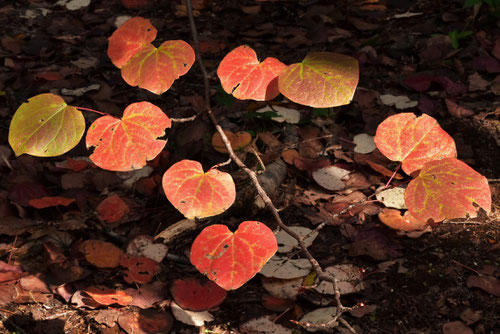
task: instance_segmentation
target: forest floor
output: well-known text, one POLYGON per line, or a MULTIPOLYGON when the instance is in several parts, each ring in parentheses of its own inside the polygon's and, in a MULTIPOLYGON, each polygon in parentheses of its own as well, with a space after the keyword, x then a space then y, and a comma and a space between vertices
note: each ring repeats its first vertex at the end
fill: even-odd
MULTIPOLYGON (((238 153, 254 170, 257 165, 256 154, 268 166, 281 156, 290 127, 296 130, 295 147, 303 164, 287 161, 285 178, 278 183, 273 199, 287 225, 313 229, 325 223, 309 250, 324 268, 345 263, 362 269, 362 288, 342 295, 344 306, 365 305, 343 316, 358 333, 425 334, 500 333, 500 98, 500 10, 485 3, 464 8, 464 0, 309 1, 194 0, 202 54, 211 79, 212 105, 222 127, 234 132, 247 131, 254 137, 251 148, 238 153), (447 220, 421 233, 399 233, 382 224, 377 215, 384 205, 369 197, 389 179, 366 164, 367 159, 394 171, 398 164, 384 159, 378 151, 364 154, 354 152, 353 136, 364 132, 373 136, 379 123, 389 116, 401 112, 432 115, 456 142, 458 157, 488 179, 493 200, 491 213, 480 212, 477 218, 447 220), (262 59, 274 56, 286 64, 300 62, 309 51, 332 51, 356 57, 360 66, 360 81, 351 105, 315 111, 286 101, 281 95, 275 104, 299 111, 300 123, 277 122, 267 115, 255 112, 267 104, 236 100, 222 91, 216 72, 219 62, 231 50, 243 44, 251 46, 262 59), (313 180, 311 170, 325 160, 352 170, 351 181, 340 191, 323 191, 313 180), (360 203, 349 210, 343 210, 352 203, 360 203)), ((77 1, 22 0, 0 2, 0 60, 0 171, 0 333, 143 333, 166 332, 160 328, 171 305, 169 290, 174 279, 201 275, 190 265, 187 255, 195 236, 207 225, 223 223, 235 228, 242 220, 258 220, 276 228, 269 212, 253 208, 253 197, 241 193, 232 209, 168 240, 168 254, 149 284, 127 284, 121 267, 100 268, 82 257, 81 244, 89 240, 105 240, 123 250, 140 235, 154 237, 184 217, 168 203, 161 188, 161 176, 170 165, 184 158, 200 161, 206 169, 228 158, 214 150, 210 142, 214 128, 204 113, 193 122, 177 124, 169 131, 169 141, 164 151, 140 173, 117 173, 95 168, 81 159, 91 154, 83 142, 62 157, 38 158, 26 155, 15 157, 8 143, 9 122, 17 108, 30 97, 48 92, 63 96, 67 104, 94 109, 119 117, 126 106, 135 101, 148 101, 160 107, 171 118, 190 117, 203 109, 203 80, 197 64, 161 96, 126 84, 106 54, 108 39, 124 16, 149 18, 158 31, 156 46, 165 40, 179 39, 193 42, 185 8, 179 1, 151 0, 146 8, 126 9, 119 0, 77 1), (97 303, 82 291, 97 286, 138 294, 146 290, 150 299, 121 305, 97 303), (118 223, 107 224, 95 208, 110 195, 119 195, 127 205, 127 213, 118 223), (37 209, 29 205, 29 200, 51 195, 76 199, 72 205, 37 209), (132 328, 138 312, 158 311, 148 318, 154 330, 132 328)), ((295 286, 297 292, 282 311, 272 311, 261 302, 272 284, 284 288, 297 277, 266 278, 259 274, 239 289, 230 292, 223 303, 209 311, 213 320, 198 328, 175 320, 170 333, 295 333, 307 331, 291 322, 314 310, 335 305, 332 297, 302 286, 303 275, 295 286), (273 321, 251 329, 248 321, 270 315, 273 321)), ((226 166, 240 189, 249 189, 247 178, 234 166, 226 166)), ((84 111, 87 126, 100 115, 84 111)), ((348 333, 341 325, 330 331, 348 333)), ((149 246, 160 245, 163 236, 149 246)), ((292 256, 303 257, 298 250, 292 256)))

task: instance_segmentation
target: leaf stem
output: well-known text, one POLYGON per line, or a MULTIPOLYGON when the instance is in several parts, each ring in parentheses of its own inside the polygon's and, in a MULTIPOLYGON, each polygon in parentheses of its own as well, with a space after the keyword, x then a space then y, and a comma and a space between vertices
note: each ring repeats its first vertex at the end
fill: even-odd
POLYGON ((390 186, 389 185, 393 179, 396 175, 402 164, 403 163, 400 163, 388 181, 384 187, 384 189, 386 189, 390 186))
POLYGON ((76 108, 79 110, 88 111, 89 111, 102 115, 109 115, 109 114, 102 112, 92 109, 83 107, 77 107, 79 106, 75 107, 76 108))

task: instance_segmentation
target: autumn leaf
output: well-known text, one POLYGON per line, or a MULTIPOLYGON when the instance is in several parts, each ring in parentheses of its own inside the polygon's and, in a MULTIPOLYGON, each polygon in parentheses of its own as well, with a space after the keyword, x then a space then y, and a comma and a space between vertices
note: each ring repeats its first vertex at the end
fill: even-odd
POLYGON ((38 209, 61 205, 63 206, 67 206, 76 201, 75 200, 74 198, 57 197, 57 196, 53 197, 47 196, 49 197, 44 197, 36 199, 31 199, 29 202, 30 205, 38 209))
POLYGON ((282 71, 279 77, 279 90, 286 97, 292 101, 298 103, 316 108, 323 108, 334 107, 349 104, 353 97, 359 78, 359 68, 357 60, 353 57, 331 52, 310 52, 301 63, 292 64, 282 71))
POLYGON ((182 160, 169 168, 163 176, 162 183, 165 194, 170 203, 188 219, 203 218, 210 217, 221 213, 228 209, 234 202, 236 194, 234 182, 230 174, 220 171, 216 169, 212 169, 205 173, 200 163, 196 161, 188 160, 182 160))
POLYGON ((211 281, 202 282, 194 277, 188 278, 174 280, 170 289, 171 294, 175 301, 182 309, 186 309, 194 311, 206 311, 222 303, 227 295, 227 291, 223 289, 213 282, 211 281))
POLYGON ((85 289, 84 292, 97 302, 102 305, 106 305, 117 304, 124 306, 129 305, 134 298, 125 292, 126 291, 114 290, 106 287, 92 286, 85 289))
POLYGON ((88 262, 99 268, 115 268, 120 264, 120 260, 123 254, 122 250, 111 243, 99 240, 87 240, 81 244, 80 248, 85 257, 88 262))
POLYGON ((111 195, 103 200, 96 209, 98 213, 100 218, 104 221, 108 223, 114 223, 120 221, 126 214, 130 212, 130 208, 119 196, 115 195, 111 195))
POLYGON ((189 44, 181 40, 165 41, 158 49, 151 44, 146 45, 139 51, 122 67, 121 71, 123 79, 131 86, 137 86, 159 95, 168 90, 176 79, 188 72, 195 60, 195 56, 194 51, 189 44))
POLYGON ((408 174, 421 169, 424 164, 430 161, 446 158, 456 158, 457 154, 453 138, 446 133, 439 125, 435 119, 425 114, 419 117, 412 113, 402 113, 388 117, 378 126, 374 140, 381 153, 391 160, 402 162, 402 169, 408 174))
POLYGON ((221 82, 222 87, 228 94, 232 94, 235 98, 244 100, 249 99, 260 101, 265 101, 270 100, 279 95, 278 82, 278 77, 286 65, 275 58, 270 57, 261 62, 257 58, 255 51, 250 47, 246 45, 242 45, 233 50, 226 55, 221 62, 217 70, 217 74, 221 82))
POLYGON ((72 106, 68 106, 64 100, 59 96, 52 94, 40 94, 29 99, 18 108, 14 115, 10 124, 8 140, 16 156, 26 153, 34 156, 43 157, 51 157, 63 154, 75 147, 82 137, 85 130, 85 120, 81 112, 72 106))
POLYGON ((438 222, 448 219, 472 217, 477 217, 477 211, 475 205, 482 207, 488 214, 491 210, 491 192, 486 178, 461 161, 454 158, 444 158, 446 159, 432 161, 425 164, 416 178, 410 182, 405 192, 405 201, 409 211, 416 219, 426 222, 431 218, 434 222, 438 222))
POLYGON ((196 238, 192 244, 190 258, 192 264, 203 274, 216 283, 225 290, 232 290, 237 289, 257 274, 270 258, 274 255, 277 250, 277 242, 273 233, 267 226, 260 222, 254 221, 246 221, 241 223, 237 231, 233 233, 224 225, 211 225, 204 229, 196 238))
POLYGON ((412 231, 421 230, 425 229, 428 225, 425 221, 421 221, 414 218, 407 210, 402 216, 400 210, 384 208, 378 215, 381 222, 393 229, 407 231, 412 231))
POLYGON ((121 257, 120 261, 120 265, 127 268, 124 272, 124 280, 128 283, 149 283, 158 270, 158 263, 155 261, 145 257, 136 257, 126 254, 121 257))
MULTIPOLYGON (((248 132, 242 131, 235 133, 229 130, 224 130, 224 134, 225 133, 234 151, 238 151, 249 145, 251 143, 252 137, 248 132)), ((211 142, 213 147, 217 152, 224 153, 228 152, 225 146, 219 133, 215 132, 212 138, 211 142)))
POLYGON ((115 66, 119 68, 123 66, 137 53, 146 45, 152 42, 156 38, 157 32, 155 28, 150 22, 149 20, 141 17, 133 17, 124 23, 113 33, 109 39, 108 51, 107 52, 109 57, 115 66))
POLYGON ((128 171, 141 168, 145 166, 147 160, 152 160, 159 154, 166 144, 166 140, 157 140, 156 138, 165 134, 165 129, 171 127, 171 122, 168 116, 164 114, 160 108, 148 102, 140 102, 129 105, 124 111, 122 120, 111 116, 104 116, 97 119, 90 127, 87 132, 86 141, 87 148, 95 146, 94 152, 90 157, 93 163, 104 169, 116 171, 128 171))

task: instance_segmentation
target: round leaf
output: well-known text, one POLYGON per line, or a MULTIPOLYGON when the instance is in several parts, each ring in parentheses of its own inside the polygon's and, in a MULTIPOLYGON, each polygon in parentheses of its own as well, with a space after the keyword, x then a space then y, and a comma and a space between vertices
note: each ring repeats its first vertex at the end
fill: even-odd
POLYGON ((274 98, 279 95, 278 82, 278 77, 281 72, 287 66, 275 58, 270 57, 261 62, 259 61, 255 52, 252 48, 246 45, 242 45, 228 53, 221 62, 217 70, 217 74, 221 82, 222 87, 228 94, 232 94, 236 99, 251 99, 259 101, 266 101, 274 98))
POLYGON ((131 86, 137 86, 159 95, 168 90, 176 79, 188 72, 195 60, 195 56, 194 51, 189 44, 181 40, 165 41, 158 49, 151 44, 147 44, 140 50, 123 66, 121 71, 123 79, 131 86))
POLYGON ((152 25, 149 20, 141 17, 133 17, 121 25, 111 36, 108 41, 109 41, 108 49, 107 53, 114 65, 120 68, 125 65, 128 61, 146 45, 152 42, 156 37, 157 31, 152 25))
POLYGON ((205 173, 200 163, 196 161, 186 160, 182 160, 169 168, 165 173, 163 177, 162 183, 165 194, 170 203, 188 219, 204 218, 220 214, 230 207, 234 202, 236 194, 235 185, 231 175, 216 169, 212 169, 205 173))
POLYGON ((78 143, 83 135, 85 128, 85 121, 81 112, 72 106, 68 106, 62 98, 53 94, 41 94, 29 99, 19 107, 13 117, 10 126, 8 140, 16 156, 26 153, 34 156, 43 157, 51 157, 63 154, 75 147, 78 143))
POLYGON ((104 169, 116 171, 128 171, 141 168, 145 166, 147 160, 151 160, 157 156, 166 144, 166 140, 156 140, 157 137, 164 135, 165 129, 171 127, 171 120, 162 112, 160 108, 148 102, 138 102, 130 105, 125 109, 121 120, 111 116, 106 116, 98 118, 89 128, 86 139, 86 143, 87 147, 95 146, 94 153, 89 157, 96 165, 104 169))
POLYGON ((279 76, 279 88, 280 92, 293 102, 317 108, 324 108, 344 105, 350 103, 354 94, 359 78, 359 68, 357 60, 353 57, 331 52, 310 52, 301 63, 293 64, 284 69, 279 76))
POLYGON ((277 250, 277 241, 272 231, 265 224, 255 221, 246 221, 241 223, 238 229, 234 234, 224 225, 213 225, 206 228, 198 235, 192 245, 190 258, 191 262, 197 269, 224 289, 229 290, 236 289, 240 287, 258 273, 268 260, 274 255, 277 250))
POLYGON ((401 113, 387 118, 378 126, 374 140, 380 152, 392 161, 402 161, 402 169, 408 174, 421 169, 424 164, 430 161, 446 158, 456 158, 457 154, 453 138, 446 133, 439 125, 435 119, 425 114, 419 117, 412 113, 401 113))
POLYGON ((405 193, 405 201, 409 211, 416 219, 426 222, 429 218, 435 222, 439 222, 445 219, 464 218, 468 216, 472 217, 476 217, 477 213, 473 203, 478 205, 488 212, 491 212, 491 192, 486 178, 461 161, 453 158, 448 158, 444 159, 432 161, 425 164, 420 171, 419 175, 409 183, 405 193))
POLYGON ((222 303, 227 295, 227 291, 223 289, 213 282, 211 281, 201 282, 195 278, 188 278, 184 279, 178 279, 174 281, 170 289, 171 294, 175 301, 182 309, 186 309, 194 311, 206 311, 222 303))

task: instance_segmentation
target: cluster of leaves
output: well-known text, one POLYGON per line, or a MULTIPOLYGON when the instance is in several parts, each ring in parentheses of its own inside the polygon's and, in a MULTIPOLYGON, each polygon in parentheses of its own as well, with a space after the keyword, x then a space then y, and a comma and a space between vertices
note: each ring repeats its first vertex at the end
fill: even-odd
MULTIPOLYGON (((385 212, 380 218, 389 225, 401 229, 414 229, 417 221, 421 225, 442 220, 476 215, 475 203, 487 211, 491 210, 491 197, 486 179, 456 158, 456 149, 452 138, 442 130, 434 119, 426 115, 416 118, 414 114, 405 113, 390 117, 380 124, 374 140, 380 151, 391 160, 401 161, 403 171, 415 177, 404 192, 409 214, 403 217, 385 212), (391 225, 387 216, 397 223, 391 225)), ((359 73, 357 61, 352 57, 330 52, 311 52, 298 64, 286 65, 274 57, 260 62, 251 47, 243 45, 228 53, 218 67, 217 74, 225 91, 236 98, 266 101, 277 97, 280 93, 293 102, 317 108, 329 108, 350 103, 358 82, 359 73)), ((237 289, 258 273, 279 248, 275 235, 265 224, 257 221, 244 221, 233 234, 225 225, 209 225, 196 238, 191 248, 190 260, 195 267, 225 290, 237 289)), ((145 101, 130 104, 119 119, 105 114, 88 127, 86 146, 95 148, 89 159, 98 167, 114 171, 129 171, 143 167, 163 150, 167 140, 158 139, 173 122, 159 107, 145 101)), ((147 19, 135 16, 117 29, 109 39, 108 56, 121 71, 123 79, 129 84, 160 95, 168 90, 176 79, 188 72, 195 60, 195 54, 190 45, 183 41, 167 41, 157 48, 152 43, 158 33, 147 19)), ((12 120, 9 132, 9 142, 17 156, 25 153, 41 157, 51 157, 61 155, 76 146, 85 132, 85 121, 78 107, 67 105, 61 97, 51 94, 41 94, 30 99, 19 107, 12 120)), ((162 184, 166 197, 187 219, 201 219, 220 214, 232 206, 236 196, 235 184, 230 174, 213 168, 206 172, 198 161, 182 160, 171 166, 163 175, 162 184)), ((137 260, 119 257, 116 264, 129 268, 138 267, 137 260)), ((136 282, 142 278, 129 271, 129 282, 136 282)), ((226 148, 218 141, 214 147, 224 153, 226 148)), ((146 266, 148 274, 155 271, 150 266, 146 266)), ((43 203, 32 203, 43 208, 43 203)), ((240 138, 244 143, 249 139, 240 138)), ((107 217, 112 221, 117 217, 107 217)))

